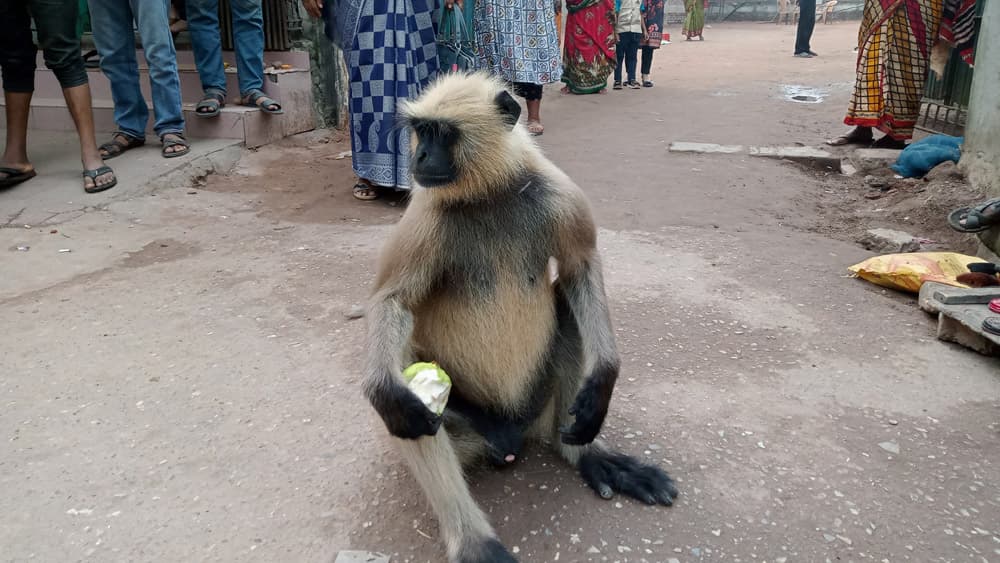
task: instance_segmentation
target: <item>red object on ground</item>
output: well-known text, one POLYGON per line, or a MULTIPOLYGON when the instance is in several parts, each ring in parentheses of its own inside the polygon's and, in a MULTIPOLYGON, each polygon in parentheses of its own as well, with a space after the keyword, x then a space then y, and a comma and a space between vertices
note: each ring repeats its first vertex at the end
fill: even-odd
POLYGON ((1000 299, 994 299, 990 301, 989 306, 990 310, 997 313, 1000 313, 1000 299))

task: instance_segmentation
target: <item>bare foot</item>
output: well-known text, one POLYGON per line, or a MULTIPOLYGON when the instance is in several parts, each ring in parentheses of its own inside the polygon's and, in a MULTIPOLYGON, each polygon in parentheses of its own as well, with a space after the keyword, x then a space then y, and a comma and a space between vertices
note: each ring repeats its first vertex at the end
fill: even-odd
POLYGON ((529 121, 527 124, 527 128, 530 134, 534 136, 539 136, 543 134, 544 128, 540 121, 529 121))

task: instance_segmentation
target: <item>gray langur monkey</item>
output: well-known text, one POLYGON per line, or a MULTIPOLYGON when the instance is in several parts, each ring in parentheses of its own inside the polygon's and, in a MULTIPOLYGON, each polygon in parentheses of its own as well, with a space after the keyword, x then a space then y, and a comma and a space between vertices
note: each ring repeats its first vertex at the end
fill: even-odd
POLYGON ((661 469, 612 450, 596 439, 605 419, 620 366, 607 306, 591 208, 580 187, 545 157, 519 123, 520 107, 499 81, 483 74, 449 74, 439 79, 416 100, 405 104, 400 115, 411 131, 411 172, 416 184, 408 208, 383 248, 368 315, 369 333, 364 391, 393 436, 437 517, 451 563, 515 563, 469 492, 462 467, 485 458, 501 466, 516 460, 525 439, 550 440, 559 454, 578 469, 586 483, 605 499, 620 493, 650 504, 671 505, 678 493, 672 479, 661 469), (400 372, 414 361, 437 362, 451 377, 454 386, 443 416, 434 415, 406 386, 400 372))

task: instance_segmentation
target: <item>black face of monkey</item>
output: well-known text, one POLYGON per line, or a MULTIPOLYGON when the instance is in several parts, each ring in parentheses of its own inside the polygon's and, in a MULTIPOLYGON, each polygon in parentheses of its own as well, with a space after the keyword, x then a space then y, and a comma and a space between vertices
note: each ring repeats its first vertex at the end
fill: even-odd
MULTIPOLYGON (((419 184, 427 188, 444 186, 452 183, 458 178, 459 170, 455 163, 454 150, 462 138, 461 129, 458 124, 447 120, 437 120, 412 117, 408 123, 415 133, 417 144, 411 165, 414 178, 419 184)), ((508 92, 502 91, 494 98, 495 108, 507 130, 513 129, 519 118, 521 110, 519 105, 508 92)))
POLYGON ((453 150, 460 139, 460 133, 457 127, 448 122, 439 120, 432 121, 415 119, 410 124, 415 133, 417 145, 413 155, 412 169, 415 180, 421 185, 428 188, 438 187, 454 182, 457 176, 457 168, 454 163, 453 150))

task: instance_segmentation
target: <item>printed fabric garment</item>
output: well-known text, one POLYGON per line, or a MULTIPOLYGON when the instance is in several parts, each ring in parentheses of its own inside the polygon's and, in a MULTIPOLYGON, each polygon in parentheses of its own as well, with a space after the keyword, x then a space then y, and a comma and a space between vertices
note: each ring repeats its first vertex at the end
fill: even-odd
POLYGON ((647 34, 646 38, 641 41, 640 47, 650 47, 657 50, 662 45, 665 11, 665 0, 643 0, 644 11, 647 34))
POLYGON ((474 26, 481 68, 508 82, 516 82, 542 85, 560 81, 563 71, 555 22, 554 6, 552 0, 477 0, 475 8, 474 26))
POLYGON ((433 0, 336 0, 332 9, 325 9, 327 35, 341 46, 344 52, 349 75, 349 113, 353 169, 357 176, 380 186, 405 189, 409 187, 409 129, 397 127, 397 107, 401 101, 417 97, 438 71, 433 0))
POLYGON ((562 80, 570 91, 577 94, 588 94, 598 92, 606 88, 608 78, 614 70, 616 62, 614 27, 614 0, 567 0, 567 22, 564 52, 564 67, 562 80))
POLYGON ((685 5, 686 15, 681 33, 687 37, 701 37, 703 32, 705 21, 703 0, 685 0, 685 5))
POLYGON ((943 0, 866 0, 860 33, 856 83, 845 121, 847 125, 877 128, 897 141, 911 139, 919 113, 931 50, 937 38, 943 10, 943 0))
POLYGON ((960 56, 970 66, 974 66, 974 52, 976 44, 976 25, 977 0, 945 0, 944 9, 940 32, 941 38, 958 50, 960 56))

